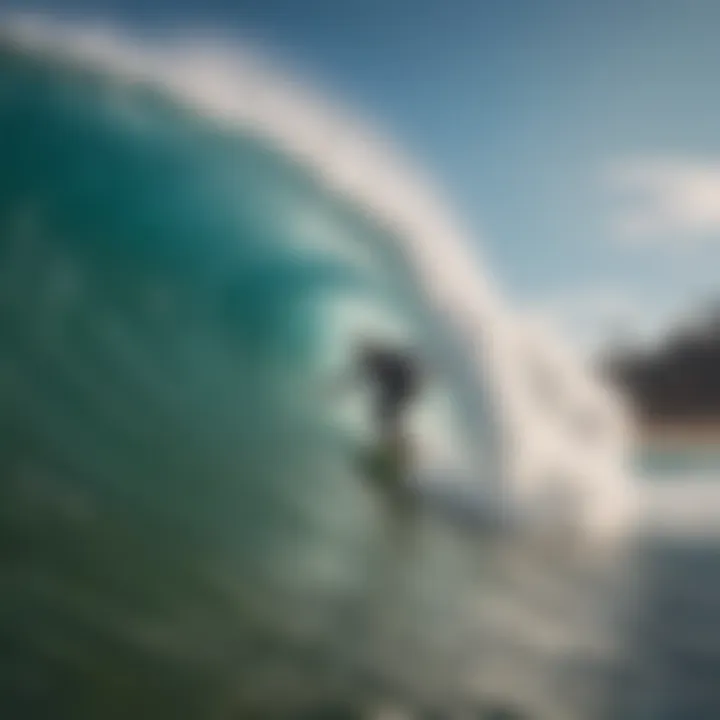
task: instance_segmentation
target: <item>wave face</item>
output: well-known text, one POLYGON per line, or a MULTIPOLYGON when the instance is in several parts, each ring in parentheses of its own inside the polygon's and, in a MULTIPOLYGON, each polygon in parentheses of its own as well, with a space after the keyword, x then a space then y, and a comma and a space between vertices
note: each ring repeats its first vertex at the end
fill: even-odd
MULTIPOLYGON (((185 392, 196 393, 194 402, 226 406, 237 444, 263 455, 282 429, 290 438, 337 426, 340 418, 352 417, 351 429, 368 432, 361 392, 348 402, 327 392, 333 373, 346 373, 356 339, 372 337, 409 345, 441 370, 414 422, 426 452, 469 463, 458 428, 465 428, 476 450, 486 402, 472 376, 477 361, 461 354, 438 307, 438 298, 453 282, 423 282, 418 266, 453 262, 452 243, 415 248, 407 243, 402 211, 385 214, 351 187, 338 188, 338 164, 323 165, 323 157, 333 157, 332 144, 309 161, 301 147, 283 147, 283 140, 303 142, 302 132, 285 124, 278 137, 264 120, 280 117, 275 96, 265 103, 264 115, 222 109, 193 92, 208 85, 196 78, 186 86, 184 72, 166 73, 173 56, 141 58, 139 75, 132 52, 82 52, 92 33, 52 45, 61 28, 30 24, 7 36, 2 48, 2 148, 5 165, 0 192, 3 266, 13 281, 5 292, 15 308, 34 315, 13 332, 49 332, 79 376, 89 377, 97 355, 119 345, 135 369, 125 381, 154 386, 156 376, 167 386, 162 399, 178 403, 185 392)), ((415 194, 404 202, 416 224, 431 201, 415 194)), ((358 140, 349 151, 340 137, 337 154, 357 165, 358 140)), ((404 203, 395 189, 402 184, 389 177, 386 191, 397 208, 404 203)), ((223 65, 214 57, 204 71, 210 82, 223 65)), ((120 388, 105 375, 95 381, 107 393, 120 388)), ((286 111, 297 121, 305 105, 297 103, 286 111)), ((256 92, 263 94, 265 77, 256 73, 256 92)), ((439 224, 430 218, 424 221, 424 233, 439 224)), ((480 280, 457 277, 477 290, 480 280)), ((310 117, 311 125, 323 129, 321 120, 310 117)))
POLYGON ((587 527, 623 525, 629 505, 625 420, 620 403, 596 382, 548 330, 513 316, 502 307, 465 236, 445 213, 428 181, 380 138, 356 127, 355 120, 233 47, 180 36, 141 44, 102 27, 78 29, 33 18, 14 19, 5 35, 5 140, 10 158, 20 158, 21 168, 9 170, 6 208, 9 246, 24 233, 48 238, 63 251, 60 286, 80 285, 89 293, 100 285, 125 319, 129 310, 165 327, 147 331, 157 338, 174 326, 177 342, 222 355, 229 343, 236 357, 223 356, 229 373, 245 368, 229 385, 239 388, 248 433, 266 426, 254 418, 296 418, 302 429, 336 427, 340 416, 367 439, 367 408, 361 391, 345 403, 325 391, 329 375, 347 370, 357 338, 383 338, 410 345, 432 370, 433 380, 411 420, 422 478, 452 477, 516 517, 535 515, 537 506, 556 506, 559 495, 587 527))
MULTIPOLYGON (((385 160, 384 145, 346 139, 332 115, 314 116, 287 86, 274 96, 261 73, 227 77, 216 53, 180 44, 162 52, 120 42, 99 32, 81 33, 29 23, 4 32, 0 44, 0 392, 2 487, 0 524, 10 590, 0 626, 13 660, 0 692, 8 717, 124 717, 153 708, 153 717, 226 717, 283 702, 292 710, 329 697, 354 697, 359 707, 388 695, 435 707, 488 694, 510 699, 558 718, 556 670, 587 647, 614 653, 601 620, 570 622, 563 604, 537 619, 528 586, 543 589, 552 567, 538 580, 517 548, 484 547, 431 517, 397 515, 353 474, 347 440, 368 433, 361 392, 344 404, 327 390, 347 366, 355 337, 370 334, 413 345, 437 370, 432 392, 417 413, 414 429, 428 461, 468 474, 477 487, 497 473, 492 416, 494 387, 482 384, 483 333, 467 348, 454 330, 468 320, 476 329, 499 314, 492 294, 426 192, 407 190, 394 170, 360 172, 385 160), (478 585, 477 563, 497 564, 497 578, 478 585), (471 637, 494 652, 471 655, 460 640, 471 637), (536 621, 550 634, 526 634, 536 621), (519 598, 511 608, 502 599, 508 591, 519 598)), ((586 607, 587 599, 559 569, 557 592, 573 606, 586 607)))
MULTIPOLYGON (((243 409, 244 417, 257 419, 270 402, 289 402, 287 388, 274 399, 279 383, 309 383, 309 374, 331 345, 324 310, 344 298, 382 295, 382 273, 368 275, 354 255, 388 242, 362 215, 329 194, 302 168, 248 133, 221 131, 212 120, 178 104, 159 86, 113 86, 112 79, 83 68, 53 66, 48 59, 20 55, 4 49, 2 149, 6 161, 1 190, 4 266, 19 294, 32 291, 38 319, 58 332, 58 341, 68 341, 72 323, 86 323, 101 332, 103 324, 117 325, 118 342, 145 348, 141 362, 183 362, 222 386, 228 379, 240 396, 226 404, 243 409), (211 365, 225 361, 223 378, 211 365)), ((258 424, 251 420, 246 429, 255 433, 258 424)))

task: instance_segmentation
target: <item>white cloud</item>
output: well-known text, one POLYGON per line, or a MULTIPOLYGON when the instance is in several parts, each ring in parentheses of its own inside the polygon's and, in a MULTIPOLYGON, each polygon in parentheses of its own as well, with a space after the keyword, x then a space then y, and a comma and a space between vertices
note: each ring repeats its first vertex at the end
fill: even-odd
POLYGON ((678 246, 697 246, 720 241, 720 161, 698 161, 676 158, 643 158, 618 162, 611 166, 607 178, 612 189, 620 195, 621 206, 617 210, 614 223, 617 236, 624 242, 639 245, 672 244, 678 246))

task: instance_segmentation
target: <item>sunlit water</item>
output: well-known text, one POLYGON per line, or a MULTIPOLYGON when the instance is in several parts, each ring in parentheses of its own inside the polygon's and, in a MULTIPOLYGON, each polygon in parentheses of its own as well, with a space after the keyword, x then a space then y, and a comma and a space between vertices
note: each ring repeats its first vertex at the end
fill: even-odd
MULTIPOLYGON (((356 477, 328 472, 322 479, 301 473, 293 477, 307 492, 276 491, 239 498, 242 510, 223 513, 219 507, 171 508, 89 486, 49 462, 46 454, 25 444, 15 466, 4 474, 3 531, 4 550, 2 636, 7 667, 3 675, 2 703, 9 717, 126 717, 152 709, 153 717, 372 717, 383 708, 402 709, 412 717, 626 718, 713 718, 719 709, 718 675, 719 548, 705 542, 644 538, 611 551, 593 549, 564 537, 529 538, 485 529, 429 509, 396 502, 356 477)), ((151 475, 142 480, 162 486, 162 478, 151 475)))

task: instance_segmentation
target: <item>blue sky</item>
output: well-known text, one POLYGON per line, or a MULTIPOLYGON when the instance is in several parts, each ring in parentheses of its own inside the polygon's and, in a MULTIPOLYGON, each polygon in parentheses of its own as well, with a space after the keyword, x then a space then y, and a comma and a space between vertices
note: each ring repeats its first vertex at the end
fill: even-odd
POLYGON ((647 332, 720 289, 720 58, 720 2, 709 0, 350 0, 211 0, 195 4, 182 0, 96 2, 23 0, 18 10, 46 9, 54 15, 117 19, 135 26, 200 25, 250 35, 290 64, 295 63, 332 94, 349 99, 425 165, 445 190, 455 213, 477 237, 501 284, 514 298, 552 313, 582 342, 592 341, 618 320, 647 332))

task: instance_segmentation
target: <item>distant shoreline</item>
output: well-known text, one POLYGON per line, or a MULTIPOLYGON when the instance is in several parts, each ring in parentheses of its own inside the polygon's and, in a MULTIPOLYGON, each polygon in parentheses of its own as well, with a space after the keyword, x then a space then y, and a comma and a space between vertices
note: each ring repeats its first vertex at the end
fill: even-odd
POLYGON ((672 447, 705 449, 714 448, 720 449, 720 419, 708 421, 693 421, 663 422, 640 424, 638 431, 639 438, 642 444, 649 447, 658 446, 665 448, 672 447))

